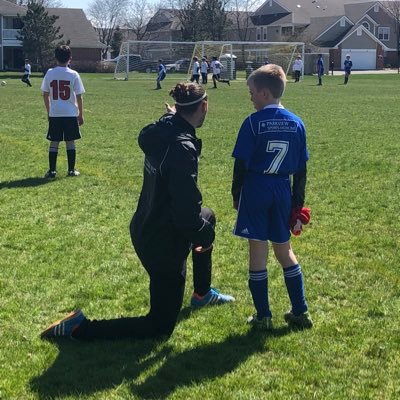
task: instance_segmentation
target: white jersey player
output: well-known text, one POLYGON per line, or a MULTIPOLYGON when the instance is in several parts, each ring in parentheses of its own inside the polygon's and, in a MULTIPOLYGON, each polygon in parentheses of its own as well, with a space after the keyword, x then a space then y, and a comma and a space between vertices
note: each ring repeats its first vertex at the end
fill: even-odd
POLYGON ((79 172, 75 168, 76 155, 75 144, 75 140, 80 139, 81 137, 79 126, 84 123, 83 114, 83 102, 82 95, 85 91, 80 77, 78 73, 67 66, 71 60, 71 51, 69 47, 65 45, 61 45, 56 48, 55 53, 55 57, 57 61, 57 67, 48 70, 43 80, 41 87, 49 120, 49 125, 47 138, 50 142, 49 153, 49 169, 45 176, 47 178, 55 178, 59 143, 62 141, 66 142, 68 165, 68 176, 78 176, 79 172))

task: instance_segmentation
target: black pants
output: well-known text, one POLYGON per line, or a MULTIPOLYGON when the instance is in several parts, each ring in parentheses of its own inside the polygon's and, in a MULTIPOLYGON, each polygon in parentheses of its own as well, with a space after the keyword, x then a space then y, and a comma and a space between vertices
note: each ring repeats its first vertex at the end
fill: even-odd
MULTIPOLYGON (((129 317, 107 320, 85 320, 78 329, 74 331, 73 337, 80 340, 129 338, 142 339, 170 336, 174 330, 178 316, 182 306, 184 293, 186 273, 186 260, 190 250, 190 243, 178 237, 177 248, 172 252, 153 251, 155 249, 141 249, 135 245, 136 251, 150 278, 150 311, 146 316, 129 317)), ((212 248, 208 251, 203 253, 193 252, 193 272, 195 291, 210 290, 212 264, 211 260, 212 248)), ((215 226, 215 216, 211 209, 202 208, 202 216, 215 226)))
POLYGON ((203 73, 201 73, 202 77, 202 84, 207 84, 208 82, 208 73, 201 72, 203 73))
POLYGON ((192 82, 196 81, 197 84, 199 84, 199 81, 200 75, 196 74, 193 74, 191 77, 190 81, 192 82))
POLYGON ((294 70, 295 78, 295 82, 298 82, 300 78, 301 72, 301 71, 296 70, 295 72, 294 70))
POLYGON ((30 81, 29 76, 28 74, 24 74, 22 78, 21 77, 21 81, 25 83, 29 86, 32 86, 30 81))

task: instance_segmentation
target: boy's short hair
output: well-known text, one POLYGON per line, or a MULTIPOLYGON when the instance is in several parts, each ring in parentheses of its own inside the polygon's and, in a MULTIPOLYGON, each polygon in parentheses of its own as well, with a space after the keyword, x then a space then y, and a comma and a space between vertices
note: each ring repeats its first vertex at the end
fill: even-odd
POLYGON ((58 62, 62 64, 64 64, 68 62, 71 58, 72 57, 72 53, 70 47, 66 45, 58 45, 55 50, 55 57, 58 62))
POLYGON ((257 90, 266 89, 270 90, 273 97, 277 99, 282 97, 285 89, 286 81, 286 77, 285 73, 282 68, 278 65, 274 64, 267 64, 259 68, 251 73, 246 82, 251 82, 257 90))

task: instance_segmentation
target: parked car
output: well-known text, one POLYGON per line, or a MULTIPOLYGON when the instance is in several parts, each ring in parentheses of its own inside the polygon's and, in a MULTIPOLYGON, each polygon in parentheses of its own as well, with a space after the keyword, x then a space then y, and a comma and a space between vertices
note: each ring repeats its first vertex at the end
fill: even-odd
POLYGON ((167 72, 175 72, 176 70, 176 63, 171 63, 173 64, 166 64, 165 67, 167 72))
POLYGON ((181 59, 176 61, 175 63, 176 67, 176 71, 181 72, 188 72, 188 70, 190 66, 191 60, 188 58, 184 58, 186 59, 181 59))

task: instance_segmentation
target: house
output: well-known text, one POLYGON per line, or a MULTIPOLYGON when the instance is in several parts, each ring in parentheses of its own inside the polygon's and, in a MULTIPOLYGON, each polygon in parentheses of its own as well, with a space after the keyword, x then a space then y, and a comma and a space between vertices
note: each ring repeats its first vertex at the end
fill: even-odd
POLYGON ((333 1, 321 0, 296 1, 290 0, 268 0, 253 14, 252 19, 256 26, 257 33, 256 40, 265 41, 289 41, 295 39, 306 43, 311 50, 322 52, 328 52, 337 69, 342 67, 346 54, 350 54, 353 61, 354 69, 372 69, 381 68, 386 64, 396 65, 397 61, 397 47, 396 20, 387 9, 387 2, 358 0, 337 0, 333 1))
MULTIPOLYGON (((306 43, 307 51, 329 53, 337 69, 341 68, 346 54, 351 54, 354 68, 359 70, 383 68, 385 64, 397 65, 397 43, 398 37, 396 19, 388 10, 386 1, 344 0, 267 0, 254 12, 227 12, 228 23, 224 33, 224 40, 258 42, 274 42, 297 41, 306 43), (246 33, 245 39, 240 31, 244 26, 246 33), (241 22, 236 24, 238 15, 241 22)), ((177 10, 165 9, 159 9, 149 23, 147 40, 166 40, 177 41, 182 40, 180 23, 177 10)))
MULTIPOLYGON (((69 41, 73 54, 74 66, 81 63, 87 63, 101 61, 101 51, 105 46, 99 42, 97 34, 91 24, 87 19, 82 9, 54 8, 47 9, 49 15, 56 15, 60 18, 56 21, 55 25, 60 27, 60 31, 63 35, 62 41, 69 41)), ((15 4, 6 0, 0 0, 0 70, 21 70, 24 64, 24 56, 21 42, 17 39, 19 31, 22 26, 22 22, 18 16, 26 14, 26 8, 15 4)))

